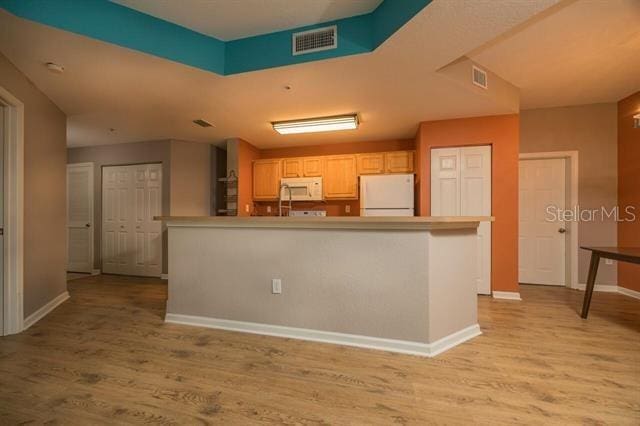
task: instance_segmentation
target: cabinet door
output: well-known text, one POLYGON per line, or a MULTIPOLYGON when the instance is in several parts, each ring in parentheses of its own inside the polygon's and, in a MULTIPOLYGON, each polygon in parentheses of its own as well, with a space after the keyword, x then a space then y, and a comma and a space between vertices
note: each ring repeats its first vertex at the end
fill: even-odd
POLYGON ((357 180, 356 159, 355 155, 345 155, 343 156, 332 156, 326 157, 323 183, 325 199, 357 199, 358 195, 357 180))
POLYGON ((322 168, 323 160, 321 157, 309 157, 303 159, 303 177, 318 177, 322 176, 323 172, 323 166, 322 168))
POLYGON ((277 160, 256 160, 253 165, 253 198, 257 200, 273 200, 278 199, 280 180, 280 169, 281 163, 279 159, 277 160))
POLYGON ((385 155, 385 167, 386 173, 413 173, 414 169, 414 151, 398 151, 396 152, 387 152, 385 155))
POLYGON ((303 177, 303 163, 301 159, 295 158, 288 158, 282 160, 282 177, 286 178, 303 177))
POLYGON ((357 167, 358 175, 369 174, 380 174, 384 173, 384 153, 369 153, 365 154, 357 154, 357 167))

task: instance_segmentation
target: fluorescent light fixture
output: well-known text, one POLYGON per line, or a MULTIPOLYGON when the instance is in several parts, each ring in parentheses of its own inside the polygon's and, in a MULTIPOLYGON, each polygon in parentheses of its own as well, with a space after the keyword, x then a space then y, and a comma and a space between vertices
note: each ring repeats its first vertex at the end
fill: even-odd
POLYGON ((286 121, 274 122, 272 124, 274 130, 281 134, 293 134, 347 130, 357 129, 359 123, 357 114, 346 115, 306 119, 286 121))

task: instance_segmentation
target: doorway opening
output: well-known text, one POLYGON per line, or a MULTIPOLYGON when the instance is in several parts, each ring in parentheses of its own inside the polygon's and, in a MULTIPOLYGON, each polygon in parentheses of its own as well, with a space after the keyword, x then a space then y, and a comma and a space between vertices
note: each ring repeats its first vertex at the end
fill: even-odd
POLYGON ((565 220, 565 212, 578 206, 578 151, 573 151, 520 154, 519 171, 519 283, 524 284, 535 284, 578 288, 578 221, 565 220))

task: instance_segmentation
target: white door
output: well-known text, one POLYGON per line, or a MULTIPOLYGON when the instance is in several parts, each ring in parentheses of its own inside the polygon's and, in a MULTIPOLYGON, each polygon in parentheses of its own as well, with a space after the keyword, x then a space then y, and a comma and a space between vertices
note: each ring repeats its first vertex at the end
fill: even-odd
MULTIPOLYGON (((431 215, 436 216, 491 216, 491 146, 475 146, 473 147, 432 149, 431 154, 431 215)), ((476 268, 477 272, 476 279, 477 290, 479 294, 491 294, 491 222, 481 222, 478 229, 476 268)))
POLYGON ((534 159, 530 160, 521 160, 519 164, 519 283, 565 286, 565 222, 560 220, 552 220, 559 217, 557 209, 565 209, 565 159, 534 159))
POLYGON ((67 227, 68 271, 90 273, 93 268, 93 242, 94 230, 93 217, 94 167, 93 163, 67 164, 67 227))
POLYGON ((102 253, 103 272, 127 275, 160 276, 162 271, 162 248, 161 223, 152 218, 161 215, 162 169, 160 164, 147 164, 143 165, 103 167, 103 228, 102 253))

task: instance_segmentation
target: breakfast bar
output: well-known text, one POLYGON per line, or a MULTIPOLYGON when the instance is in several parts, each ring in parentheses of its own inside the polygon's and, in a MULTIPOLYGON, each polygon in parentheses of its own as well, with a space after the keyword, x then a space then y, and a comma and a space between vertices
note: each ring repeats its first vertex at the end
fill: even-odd
POLYGON ((477 231, 480 221, 490 221, 491 217, 159 217, 168 227, 168 283, 167 322, 355 346, 426 356, 433 356, 478 335, 476 282, 477 278, 477 231))

